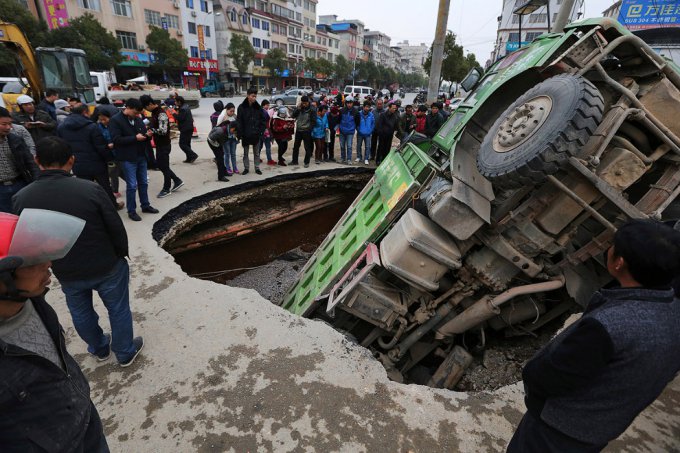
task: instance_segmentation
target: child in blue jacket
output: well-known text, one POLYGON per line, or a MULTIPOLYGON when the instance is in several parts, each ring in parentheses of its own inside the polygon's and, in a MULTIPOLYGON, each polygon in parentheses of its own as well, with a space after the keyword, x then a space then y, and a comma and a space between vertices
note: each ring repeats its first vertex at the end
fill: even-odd
POLYGON ((319 164, 322 162, 325 145, 325 135, 329 127, 327 113, 327 107, 324 105, 319 105, 317 112, 317 120, 311 134, 315 144, 315 163, 319 164))

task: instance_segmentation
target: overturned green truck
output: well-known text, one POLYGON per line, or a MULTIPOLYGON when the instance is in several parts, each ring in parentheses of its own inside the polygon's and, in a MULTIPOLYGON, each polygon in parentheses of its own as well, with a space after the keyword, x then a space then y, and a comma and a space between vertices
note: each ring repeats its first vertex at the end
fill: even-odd
POLYGON ((483 74, 480 68, 472 71, 462 83, 469 93, 432 140, 414 136, 391 153, 304 267, 280 304, 287 310, 302 316, 322 319, 367 348, 383 363, 391 379, 452 389, 489 333, 500 337, 527 334, 585 304, 594 291, 609 280, 602 255, 610 245, 617 226, 632 218, 665 218, 680 190, 680 77, 677 68, 614 20, 600 18, 576 22, 559 34, 546 34, 495 63, 483 74))

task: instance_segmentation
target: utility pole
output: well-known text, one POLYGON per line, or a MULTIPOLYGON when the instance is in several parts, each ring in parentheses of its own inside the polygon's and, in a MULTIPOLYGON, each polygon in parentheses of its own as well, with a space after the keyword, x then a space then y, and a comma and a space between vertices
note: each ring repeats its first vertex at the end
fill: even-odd
POLYGON ((576 0, 563 0, 556 18, 555 22, 551 31, 554 33, 562 33, 564 28, 567 24, 574 6, 576 0))
POLYGON ((440 0, 439 5, 436 30, 432 50, 432 55, 430 73, 427 98, 426 102, 429 104, 436 100, 439 92, 439 88, 444 48, 448 18, 450 6, 450 0, 440 0))

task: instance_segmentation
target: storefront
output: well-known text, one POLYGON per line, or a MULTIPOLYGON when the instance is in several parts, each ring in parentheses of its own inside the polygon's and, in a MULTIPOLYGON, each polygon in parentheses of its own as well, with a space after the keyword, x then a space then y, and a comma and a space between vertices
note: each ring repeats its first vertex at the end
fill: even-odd
POLYGON ((208 70, 212 79, 217 79, 219 74, 218 61, 211 59, 189 58, 189 62, 187 68, 182 74, 184 87, 188 89, 198 89, 204 86, 206 79, 206 63, 208 66, 208 70))
POLYGON ((145 75, 146 72, 150 64, 150 59, 149 54, 140 52, 121 51, 121 55, 123 56, 123 60, 116 68, 116 74, 117 80, 124 82, 124 81, 145 75))
POLYGON ((270 70, 266 68, 258 66, 253 66, 253 80, 252 84, 256 86, 259 90, 265 89, 269 89, 271 88, 269 79, 271 75, 270 70))

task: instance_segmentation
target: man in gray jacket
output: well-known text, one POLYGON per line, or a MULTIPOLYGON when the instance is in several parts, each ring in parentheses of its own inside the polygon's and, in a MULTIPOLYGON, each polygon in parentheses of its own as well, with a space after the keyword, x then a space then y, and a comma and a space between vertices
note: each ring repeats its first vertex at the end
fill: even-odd
POLYGON ((302 96, 300 105, 296 107, 291 116, 296 119, 296 128, 293 148, 292 165, 298 165, 300 143, 304 143, 305 150, 304 165, 307 168, 311 159, 313 148, 313 142, 311 134, 312 130, 316 124, 316 110, 310 104, 308 96, 302 96))
POLYGON ((675 296, 670 284, 680 272, 680 233, 667 225, 649 220, 636 220, 621 226, 614 236, 614 244, 607 252, 607 269, 618 284, 599 290, 591 299, 581 319, 570 326, 537 353, 526 365, 523 371, 527 411, 508 447, 507 452, 597 452, 623 433, 641 411, 655 400, 680 369, 680 301, 675 296))

